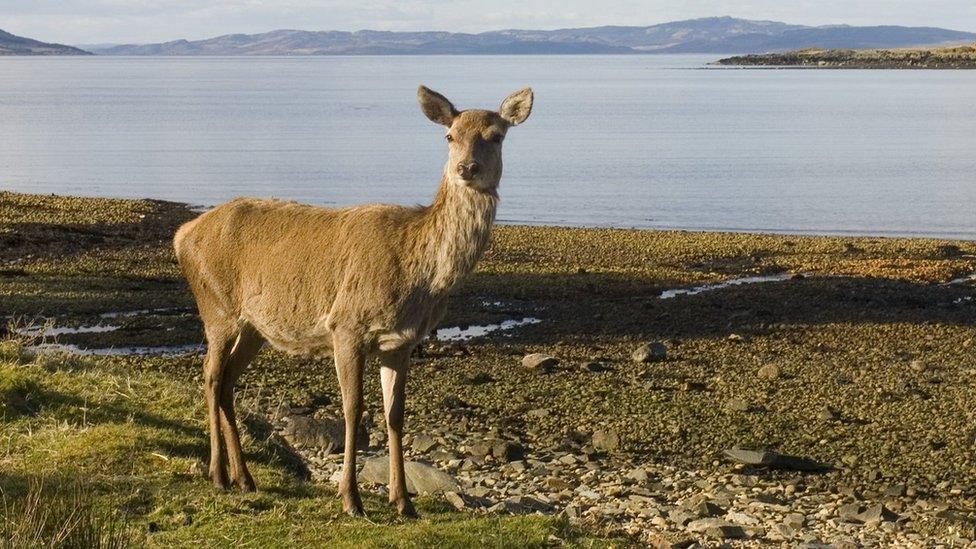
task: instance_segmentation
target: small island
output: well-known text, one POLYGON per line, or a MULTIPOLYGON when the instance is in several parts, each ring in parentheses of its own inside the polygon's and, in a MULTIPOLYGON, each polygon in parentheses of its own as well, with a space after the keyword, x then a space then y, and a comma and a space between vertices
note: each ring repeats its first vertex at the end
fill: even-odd
POLYGON ((718 60, 714 64, 727 66, 802 68, 853 69, 976 69, 976 44, 950 47, 918 49, 881 49, 859 50, 810 48, 779 53, 754 54, 735 56, 718 60))

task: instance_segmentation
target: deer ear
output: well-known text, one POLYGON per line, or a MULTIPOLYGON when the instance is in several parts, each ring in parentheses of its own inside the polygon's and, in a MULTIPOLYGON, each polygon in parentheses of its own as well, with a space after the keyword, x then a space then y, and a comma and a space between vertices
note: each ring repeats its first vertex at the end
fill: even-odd
POLYGON ((455 116, 457 116, 458 112, 447 98, 440 94, 422 85, 418 89, 418 100, 425 115, 432 121, 445 126, 450 127, 455 116))
POLYGON ((520 124, 526 120, 531 112, 533 101, 533 92, 531 88, 524 88, 509 95, 503 102, 499 110, 500 116, 506 120, 512 125, 516 125, 520 124))

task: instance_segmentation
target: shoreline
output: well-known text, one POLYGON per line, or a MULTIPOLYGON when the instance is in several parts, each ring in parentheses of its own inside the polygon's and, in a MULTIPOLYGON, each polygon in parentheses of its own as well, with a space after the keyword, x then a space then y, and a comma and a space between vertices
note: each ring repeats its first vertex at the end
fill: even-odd
MULTIPOLYGON (((647 231, 699 234, 776 236, 869 239, 914 239, 942 241, 976 242, 976 226, 971 231, 947 233, 912 232, 895 229, 877 231, 853 229, 796 229, 708 227, 682 226, 656 226, 581 224, 559 221, 539 223, 523 220, 495 219, 495 226, 534 228, 556 228, 592 230, 647 231)), ((186 209, 196 215, 214 207, 214 205, 141 197, 110 197, 94 195, 34 194, 0 189, 0 201, 4 194, 56 198, 63 198, 131 202, 141 202, 167 204, 171 208, 186 209)), ((294 201, 317 207, 334 208, 346 207, 355 205, 341 206, 294 201)))
MULTIPOLYGON (((932 539, 959 546, 976 540, 976 474, 972 399, 976 386, 976 243, 970 241, 777 235, 499 225, 477 270, 455 293, 440 328, 472 337, 428 341, 412 362, 406 446, 409 459, 428 463, 458 480, 462 495, 451 501, 457 520, 532 515, 554 516, 588 532, 608 532, 641 544, 695 540, 746 547, 788 543, 916 545, 932 539), (826 466, 826 470, 774 469, 730 458, 735 448, 766 449, 826 466), (557 360, 553 367, 533 369, 522 358, 540 352, 557 360), (638 354, 646 343, 655 353, 638 354)), ((201 344, 201 327, 169 246, 174 228, 197 213, 182 203, 0 193, 0 315, 20 319, 22 333, 37 334, 33 326, 53 324, 50 342, 85 349, 157 348, 201 344)), ((341 398, 330 366, 267 349, 242 376, 249 416, 266 424, 262 436, 247 425, 249 452, 261 454, 260 441, 277 441, 311 471, 316 490, 329 490, 340 463, 322 444, 318 429, 341 416, 341 398)), ((200 355, 135 354, 93 357, 54 355, 42 360, 62 383, 107 369, 163 381, 195 396, 202 378, 200 355)), ((206 452, 199 402, 170 417, 187 441, 168 458, 182 467, 206 452)), ((380 383, 371 369, 364 397, 374 422, 364 460, 384 454, 380 383)), ((154 487, 164 511, 135 515, 135 523, 170 521, 167 491, 154 487)), ((163 482, 210 493, 204 478, 181 474, 163 482)), ((152 450, 126 448, 124 462, 160 463, 152 450)), ((40 466, 14 447, 10 466, 20 473, 40 466)), ((38 425, 29 419, 0 432, 16 441, 38 425)), ((197 531, 175 519, 166 535, 192 535, 197 531)), ((265 484, 288 473, 263 464, 265 484)), ((91 427, 98 432, 98 406, 89 402, 91 427)), ((278 502, 272 492, 257 495, 278 502)))
POLYGON ((862 69, 883 70, 887 69, 908 70, 967 70, 976 69, 976 45, 961 45, 963 46, 921 49, 878 49, 852 50, 809 48, 779 53, 771 53, 738 55, 718 60, 713 64, 720 66, 751 68, 816 69, 862 69))

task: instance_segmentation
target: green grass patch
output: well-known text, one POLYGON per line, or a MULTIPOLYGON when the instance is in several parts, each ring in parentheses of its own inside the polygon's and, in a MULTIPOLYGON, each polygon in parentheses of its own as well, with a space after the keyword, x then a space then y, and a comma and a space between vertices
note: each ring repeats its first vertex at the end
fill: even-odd
POLYGON ((2 447, 0 478, 3 502, 2 530, 11 547, 43 546, 290 547, 480 547, 607 546, 621 543, 587 537, 553 518, 538 516, 486 516, 455 512, 438 499, 420 498, 417 503, 423 519, 401 522, 381 497, 366 494, 365 502, 370 520, 346 518, 333 488, 301 481, 290 470, 284 449, 259 431, 245 429, 244 448, 260 491, 253 494, 215 492, 203 474, 208 451, 203 400, 198 388, 159 373, 134 371, 119 360, 46 357, 28 362, 12 342, 0 345, 0 392, 5 408, 0 427, 2 447), (75 539, 87 539, 87 545, 57 540, 76 527, 75 539))

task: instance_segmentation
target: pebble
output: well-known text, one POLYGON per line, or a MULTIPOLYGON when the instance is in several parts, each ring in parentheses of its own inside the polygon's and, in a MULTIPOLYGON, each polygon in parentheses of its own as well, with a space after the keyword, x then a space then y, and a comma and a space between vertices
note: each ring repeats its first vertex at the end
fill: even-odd
POLYGON ((726 401, 725 406, 726 409, 732 411, 745 412, 750 410, 751 406, 747 400, 740 398, 733 398, 726 401))
POLYGON ((528 369, 539 372, 550 372, 559 364, 559 360, 557 358, 541 353, 532 353, 523 357, 522 362, 522 366, 528 369))
POLYGON ((777 379, 781 376, 781 372, 779 366, 772 364, 768 364, 763 366, 759 369, 757 373, 760 378, 768 380, 773 380, 777 379))
POLYGON ((593 447, 600 451, 611 452, 619 450, 621 443, 619 434, 613 430, 598 430, 593 433, 592 440, 593 447))
POLYGON ((633 361, 639 363, 661 362, 667 359, 667 348, 662 342, 650 342, 642 345, 635 349, 631 355, 633 361))

